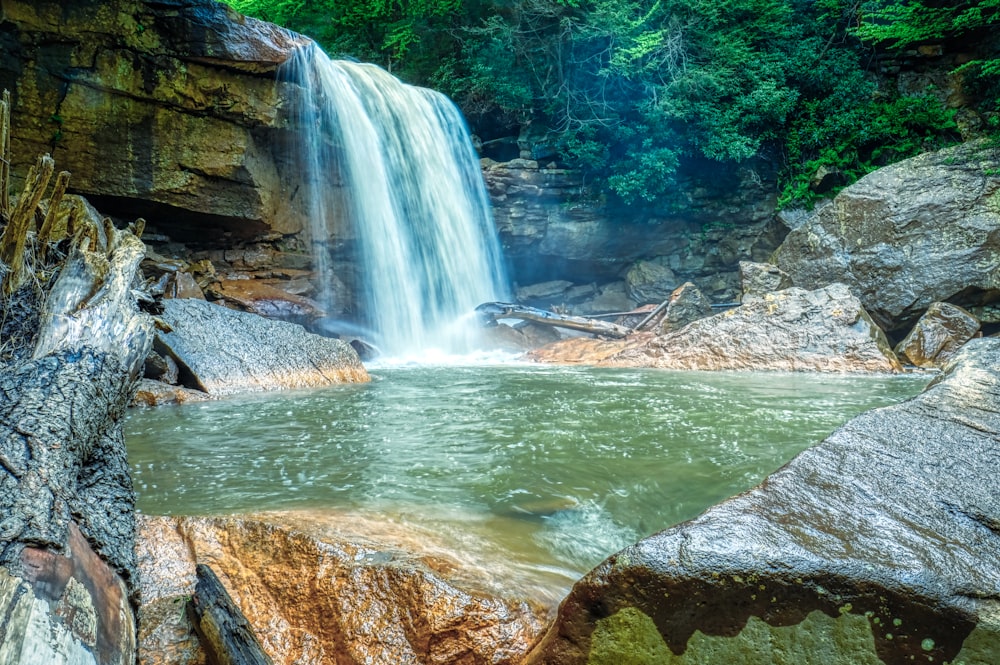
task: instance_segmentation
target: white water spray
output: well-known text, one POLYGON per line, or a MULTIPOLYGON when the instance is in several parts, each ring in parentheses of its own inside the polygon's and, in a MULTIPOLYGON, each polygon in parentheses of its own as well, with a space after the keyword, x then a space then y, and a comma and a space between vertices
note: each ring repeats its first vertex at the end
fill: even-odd
MULTIPOLYGON (((312 101, 302 105, 299 121, 304 129, 304 157, 314 240, 324 239, 332 215, 348 214, 357 235, 364 323, 371 327, 383 352, 393 355, 438 348, 457 354, 470 350, 475 326, 467 315, 480 303, 505 298, 506 290, 502 258, 477 157, 460 111, 442 93, 406 85, 377 66, 330 60, 316 45, 302 48, 288 66, 288 77, 305 88, 312 101), (339 175, 344 196, 330 198, 329 191, 339 175), (458 325, 463 318, 473 325, 458 325)), ((319 270, 328 270, 322 250, 317 255, 319 270)))

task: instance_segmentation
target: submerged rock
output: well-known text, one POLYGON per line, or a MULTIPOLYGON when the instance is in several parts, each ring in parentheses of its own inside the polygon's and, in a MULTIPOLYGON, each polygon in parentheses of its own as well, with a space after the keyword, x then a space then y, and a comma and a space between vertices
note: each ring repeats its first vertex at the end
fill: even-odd
POLYGON ((391 545, 363 538, 347 540, 326 534, 318 537, 251 519, 145 517, 140 519, 139 560, 143 579, 139 657, 140 665, 192 665, 203 662, 204 657, 192 634, 183 608, 194 587, 195 563, 209 563, 249 621, 265 649, 277 665, 341 665, 345 663, 511 665, 520 661, 545 628, 545 611, 526 602, 499 598, 461 580, 457 563, 404 552, 391 545))
POLYGON ((308 333, 299 325, 266 319, 258 315, 232 310, 200 300, 165 300, 161 319, 171 328, 171 332, 157 332, 156 347, 161 354, 169 354, 179 365, 182 384, 213 395, 291 388, 315 387, 339 383, 368 381, 369 377, 354 349, 345 342, 308 333))
POLYGON ((1000 340, 974 340, 961 349, 941 379, 912 401, 862 414, 798 457, 754 489, 715 506, 696 519, 663 531, 615 554, 578 582, 561 605, 558 620, 525 663, 571 665, 589 663, 821 663, 825 665, 944 663, 983 665, 1000 662, 1000 625, 997 615, 1000 581, 1000 427, 1000 340))
POLYGON ((940 367, 947 363, 962 345, 972 338, 979 331, 980 323, 972 314, 960 307, 946 303, 933 303, 911 331, 896 348, 896 353, 904 356, 915 365, 922 367, 940 367))
POLYGON ((967 307, 991 302, 1000 292, 1000 148, 988 143, 973 143, 922 155, 875 171, 839 193, 830 205, 820 208, 790 233, 774 255, 777 266, 789 273, 797 286, 811 289, 836 281, 846 282, 858 294, 865 308, 887 332, 905 328, 935 301, 947 301, 967 307))
POLYGON ((531 359, 542 362, 598 364, 609 366, 696 370, 755 370, 865 372, 897 372, 901 366, 884 335, 868 316, 856 297, 841 283, 813 291, 792 288, 760 298, 719 314, 692 322, 679 330, 656 336, 638 334, 621 341, 588 340, 557 342, 528 354, 531 359))

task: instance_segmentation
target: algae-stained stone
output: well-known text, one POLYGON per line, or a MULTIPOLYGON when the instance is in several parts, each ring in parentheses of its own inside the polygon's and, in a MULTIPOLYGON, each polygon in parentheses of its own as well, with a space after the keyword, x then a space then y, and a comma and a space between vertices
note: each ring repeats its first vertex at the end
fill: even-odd
POLYGON ((680 329, 692 322, 705 318, 712 315, 711 303, 693 283, 687 282, 673 291, 659 327, 660 333, 666 333, 680 329))
POLYGON ((915 365, 923 367, 939 367, 944 365, 962 345, 972 338, 979 331, 980 323, 971 313, 960 307, 947 303, 933 303, 911 331, 896 348, 896 353, 904 356, 915 365))
POLYGON ((775 265, 758 263, 740 260, 739 265, 743 302, 747 302, 749 298, 758 297, 763 297, 764 295, 792 287, 793 283, 789 275, 775 265))
POLYGON ((345 342, 308 333, 299 325, 267 319, 258 315, 233 310, 201 300, 165 300, 162 320, 173 330, 157 334, 156 349, 172 356, 181 369, 181 381, 212 395, 290 388, 315 387, 339 383, 368 381, 369 377, 354 349, 345 342))
POLYGON ((638 663, 718 665, 902 665, 916 663, 983 665, 1000 663, 1000 531, 1000 338, 969 341, 926 392, 904 403, 862 414, 747 492, 715 506, 697 518, 648 537, 610 557, 578 582, 561 605, 556 622, 526 661, 527 665, 638 663))

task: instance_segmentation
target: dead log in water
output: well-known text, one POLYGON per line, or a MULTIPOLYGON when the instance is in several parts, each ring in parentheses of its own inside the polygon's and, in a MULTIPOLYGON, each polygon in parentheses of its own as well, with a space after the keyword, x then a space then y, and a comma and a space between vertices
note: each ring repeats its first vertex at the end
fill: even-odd
MULTIPOLYGON (((0 292, 0 618, 0 663, 63 665, 131 665, 136 657, 133 606, 135 559, 134 492, 132 488, 120 423, 151 344, 152 321, 138 309, 132 292, 144 247, 134 231, 80 224, 64 256, 55 247, 51 219, 39 205, 53 170, 52 160, 45 155, 28 179, 16 205, 0 195, 0 216, 4 226, 0 241, 2 288, 0 292)), ((9 97, 0 102, 2 162, 0 186, 6 192, 9 134, 9 97)), ((53 198, 60 198, 69 175, 59 177, 53 198)), ((50 199, 49 213, 59 203, 50 199)))
POLYGON ((524 320, 546 325, 574 330, 612 338, 623 338, 633 334, 633 329, 594 318, 566 315, 531 307, 510 303, 490 302, 479 305, 476 309, 476 313, 485 324, 493 325, 498 320, 507 318, 524 320))

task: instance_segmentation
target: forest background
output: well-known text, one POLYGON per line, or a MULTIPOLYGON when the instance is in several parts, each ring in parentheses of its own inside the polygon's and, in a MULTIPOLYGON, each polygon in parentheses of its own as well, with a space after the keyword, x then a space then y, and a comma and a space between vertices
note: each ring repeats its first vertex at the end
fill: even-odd
POLYGON ((724 173, 754 160, 766 160, 777 174, 780 206, 810 205, 819 194, 809 184, 818 172, 836 172, 841 187, 882 165, 961 140, 966 133, 1000 136, 1000 0, 227 0, 237 11, 285 26, 314 38, 331 55, 381 64, 406 82, 438 89, 455 100, 484 141, 529 129, 538 159, 584 171, 593 196, 625 203, 660 203, 669 198, 684 170, 706 166, 724 173), (963 57, 946 65, 960 83, 963 104, 976 109, 975 122, 960 127, 955 106, 934 88, 902 92, 893 77, 900 58, 961 52, 963 57))

